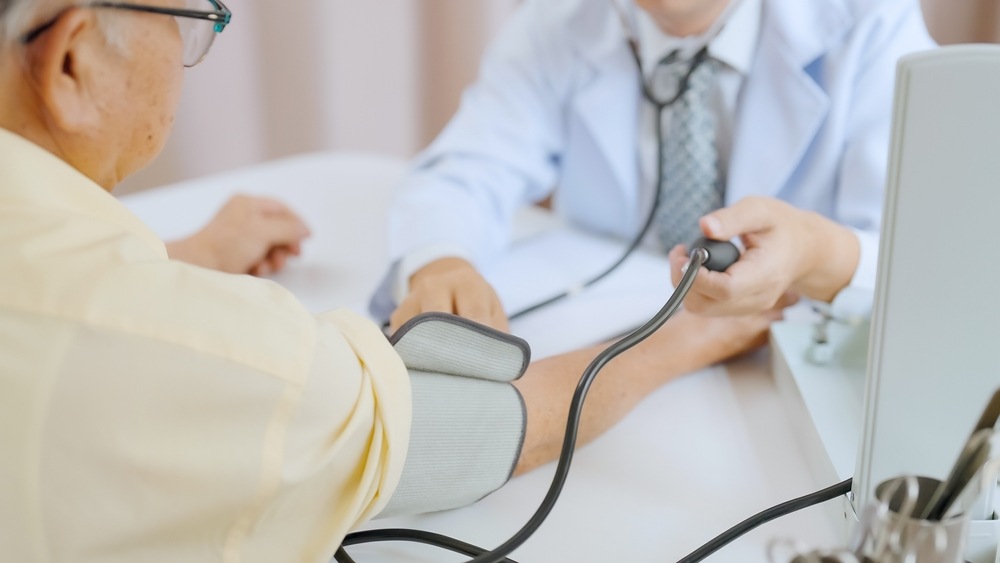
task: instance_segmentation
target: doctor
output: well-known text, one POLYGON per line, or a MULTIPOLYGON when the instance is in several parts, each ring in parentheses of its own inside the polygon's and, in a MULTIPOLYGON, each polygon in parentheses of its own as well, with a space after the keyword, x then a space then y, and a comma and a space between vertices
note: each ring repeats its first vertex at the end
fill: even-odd
POLYGON ((476 270, 504 251, 517 208, 550 200, 554 211, 582 228, 628 240, 638 235, 649 221, 645 242, 667 253, 699 235, 699 217, 752 195, 779 199, 848 227, 854 236, 844 250, 852 284, 873 285, 896 59, 907 53, 932 47, 917 0, 640 0, 622 6, 608 0, 526 0, 484 60, 479 80, 466 91, 461 108, 440 137, 421 155, 394 204, 389 225, 393 267, 372 303, 373 312, 391 318, 394 327, 421 312, 444 309, 504 329, 508 321, 494 291, 476 270))

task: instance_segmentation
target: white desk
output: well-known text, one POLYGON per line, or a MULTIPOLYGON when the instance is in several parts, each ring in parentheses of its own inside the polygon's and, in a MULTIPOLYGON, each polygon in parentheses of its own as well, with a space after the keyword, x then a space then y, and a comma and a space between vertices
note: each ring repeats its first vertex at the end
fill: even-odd
MULTIPOLYGON (((799 422, 785 416, 764 353, 685 377, 655 392, 615 428, 578 452, 561 500, 535 536, 511 556, 522 563, 583 562, 673 562, 745 517, 778 503, 832 484, 813 480, 790 428, 799 422)), ((282 199, 304 217, 315 235, 304 247, 304 256, 274 278, 291 289, 314 311, 345 305, 360 311, 385 268, 385 208, 393 186, 406 170, 402 162, 363 155, 309 155, 126 197, 125 202, 164 238, 178 237, 199 227, 233 193, 263 194, 282 199)), ((507 486, 473 506, 445 513, 378 521, 372 527, 415 527, 448 534, 489 549, 513 534, 534 511, 548 487, 554 464, 509 482, 507 486)), ((814 546, 838 544, 835 529, 821 507, 814 507, 764 526, 718 552, 710 561, 753 563, 766 561, 765 549, 770 538, 793 537, 814 546)), ((550 354, 567 346, 566 338, 589 339, 587 331, 565 331, 554 317, 571 313, 574 303, 517 324, 514 331, 550 354)), ((412 561, 460 561, 464 558, 427 547, 405 544, 354 547, 350 553, 361 563, 412 561)), ((594 256, 595 264, 579 266, 589 272, 604 265, 604 257, 594 256)))

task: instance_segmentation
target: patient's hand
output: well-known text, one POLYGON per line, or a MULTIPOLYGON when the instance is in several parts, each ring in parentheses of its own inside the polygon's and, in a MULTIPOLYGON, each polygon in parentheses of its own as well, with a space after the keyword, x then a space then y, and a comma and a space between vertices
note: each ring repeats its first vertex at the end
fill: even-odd
POLYGON ((433 311, 451 313, 503 331, 509 331, 509 324, 501 303, 495 291, 470 263, 463 259, 450 257, 437 260, 425 266, 413 274, 409 280, 410 292, 391 317, 391 330, 395 331, 408 320, 420 314, 433 311))
MULTIPOLYGON (((858 263, 860 248, 856 235, 850 230, 816 213, 801 210, 774 198, 751 197, 701 218, 701 228, 707 237, 723 241, 740 236, 746 249, 738 261, 725 272, 701 271, 685 301, 685 307, 694 312, 713 315, 747 314, 765 311, 788 302, 792 295, 801 295, 818 300, 829 301, 850 282, 858 263)), ((687 263, 687 251, 682 245, 671 250, 670 257, 674 284, 680 280, 682 267, 687 263)))
POLYGON ((309 229, 296 214, 280 202, 264 198, 239 195, 229 200, 217 214, 201 231, 186 239, 166 244, 170 258, 229 273, 267 275, 281 270, 290 256, 298 256, 301 252, 301 241, 310 235, 309 229))

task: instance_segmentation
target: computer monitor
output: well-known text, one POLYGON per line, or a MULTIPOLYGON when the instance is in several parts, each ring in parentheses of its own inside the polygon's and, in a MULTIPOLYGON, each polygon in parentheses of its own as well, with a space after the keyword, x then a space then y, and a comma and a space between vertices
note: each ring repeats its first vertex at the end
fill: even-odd
POLYGON ((914 474, 944 479, 990 396, 1000 385, 1000 45, 963 45, 907 56, 899 62, 877 286, 872 320, 863 413, 863 427, 853 487, 853 506, 858 511, 870 499, 877 484, 893 475, 914 474))

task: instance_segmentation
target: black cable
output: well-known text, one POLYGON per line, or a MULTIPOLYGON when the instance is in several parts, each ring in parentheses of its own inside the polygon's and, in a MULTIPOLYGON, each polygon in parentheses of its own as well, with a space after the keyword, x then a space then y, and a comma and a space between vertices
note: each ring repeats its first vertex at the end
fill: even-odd
MULTIPOLYGON (((407 529, 380 529, 353 533, 348 535, 338 553, 345 552, 344 547, 376 542, 401 541, 426 544, 472 557, 480 556, 487 553, 485 549, 451 537, 427 531, 407 529)), ((497 563, 517 563, 516 561, 506 558, 502 558, 497 563)), ((353 563, 353 561, 342 561, 338 559, 341 563, 353 563)))
POLYGON ((339 547, 334 556, 334 560, 338 563, 355 563, 355 562, 346 551, 344 545, 339 547))
MULTIPOLYGON (((632 240, 629 245, 619 258, 611 265, 600 273, 585 282, 577 288, 567 290, 550 298, 527 307, 510 315, 509 320, 514 320, 564 299, 580 290, 588 288, 599 282, 618 269, 634 252, 640 245, 654 222, 660 199, 660 190, 657 186, 650 211, 640 231, 632 240)), ((657 127, 658 146, 662 146, 662 127, 657 127)), ((662 178, 663 159, 659 158, 658 175, 662 178)), ((660 121, 662 121, 662 108, 659 108, 660 121)))
POLYGON ((852 485, 852 479, 849 479, 827 488, 777 505, 750 517, 729 529, 680 560, 677 563, 694 563, 699 562, 736 539, 761 525, 777 518, 849 493, 852 485))
MULTIPOLYGON (((631 39, 628 43, 639 73, 641 90, 646 100, 653 106, 657 113, 657 181, 654 191, 654 196, 650 210, 641 228, 617 260, 598 274, 579 285, 566 290, 554 296, 524 308, 508 316, 508 320, 514 320, 567 298, 579 291, 590 287, 604 279, 619 268, 634 252, 641 244, 655 220, 659 208, 664 172, 664 160, 662 156, 664 137, 662 123, 664 110, 679 101, 688 91, 691 77, 698 67, 708 59, 707 46, 697 52, 685 74, 681 77, 676 94, 666 100, 658 99, 642 75, 642 65, 637 44, 631 39)), ((383 330, 387 330, 391 323, 387 319, 382 326, 383 330)))
MULTIPOLYGON (((663 158, 657 158, 657 184, 654 191, 654 196, 650 210, 641 228, 618 259, 608 267, 593 277, 578 286, 566 290, 556 295, 526 307, 509 315, 507 320, 512 321, 565 299, 579 291, 590 287, 604 279, 619 268, 634 252, 640 245, 654 222, 660 202, 661 186, 664 170, 663 158)), ((641 81, 643 91, 647 98, 654 106, 657 112, 657 141, 658 153, 662 153, 664 137, 662 122, 663 110, 675 103, 688 88, 689 77, 702 61, 703 57, 697 56, 682 81, 678 95, 666 102, 657 101, 651 95, 645 81, 641 81)), ((390 320, 385 320, 382 325, 383 332, 390 328, 390 320)), ((638 57, 637 51, 633 50, 633 54, 638 57)))
MULTIPOLYGON (((852 485, 851 478, 827 488, 786 502, 763 511, 745 520, 716 537, 683 558, 677 563, 698 563, 728 544, 763 524, 778 518, 849 493, 852 485)), ((357 534, 349 535, 343 546, 379 541, 413 541, 448 549, 471 556, 486 553, 482 549, 440 534, 415 530, 378 530, 379 534, 372 534, 368 537, 351 537, 357 534), (455 548, 456 544, 466 546, 467 550, 455 548)), ((342 548, 337 553, 336 558, 339 563, 354 563, 342 548)), ((509 559, 503 559, 501 563, 516 563, 509 559)))
MULTIPOLYGON (((709 258, 709 252, 703 248, 697 248, 692 252, 685 272, 672 295, 661 309, 646 324, 602 351, 590 364, 583 373, 572 398, 562 447, 553 479, 549 489, 539 507, 526 524, 509 539, 494 550, 474 556, 468 563, 499 563, 505 560, 505 556, 524 543, 537 529, 552 510, 566 481, 575 451, 575 446, 585 399, 591 385, 603 367, 616 357, 650 336, 664 324, 680 307, 702 266, 709 258)), ((354 532, 346 537, 344 545, 384 540, 379 539, 380 530, 354 532)), ((423 534, 418 534, 407 531, 406 541, 419 541, 430 543, 423 534)))
MULTIPOLYGON (((672 317, 685 298, 701 268, 711 258, 706 248, 698 247, 692 251, 685 273, 665 305, 645 324, 601 352, 584 371, 572 398, 563 442, 554 477, 547 493, 536 511, 526 524, 509 539, 494 550, 487 552, 480 548, 440 534, 416 530, 392 529, 355 532, 347 536, 337 556, 339 563, 352 563, 343 547, 365 543, 383 541, 408 541, 432 545, 474 557, 467 563, 512 563, 506 556, 526 541, 535 532, 551 511, 566 481, 574 453, 584 403, 590 387, 603 367, 616 357, 650 336, 672 317)), ((737 538, 763 524, 779 517, 848 493, 851 487, 851 479, 814 493, 788 501, 757 514, 736 525, 679 561, 679 563, 695 563, 701 561, 737 538)))

